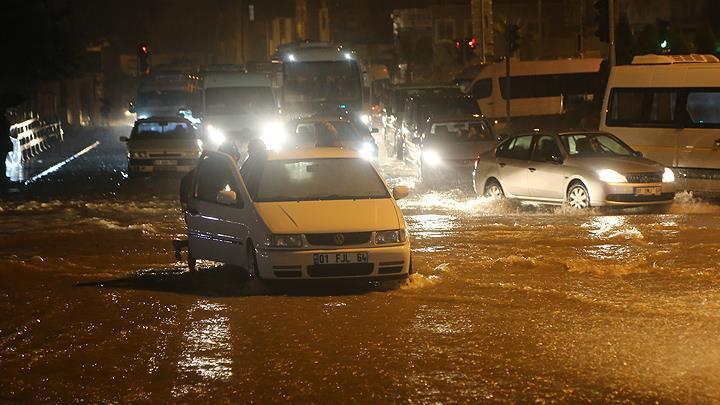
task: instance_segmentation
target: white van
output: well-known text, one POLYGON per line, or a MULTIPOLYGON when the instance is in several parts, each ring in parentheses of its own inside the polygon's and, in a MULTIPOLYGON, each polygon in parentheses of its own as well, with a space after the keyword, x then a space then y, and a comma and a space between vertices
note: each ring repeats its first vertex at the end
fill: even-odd
MULTIPOLYGON (((590 103, 600 84, 599 70, 603 59, 595 58, 575 59, 530 61, 511 61, 510 67, 511 85, 511 117, 555 116, 564 114, 568 108, 567 102, 574 99, 590 103)), ((465 91, 474 96, 485 116, 493 120, 503 120, 506 116, 506 69, 505 62, 488 64, 477 75, 465 91)))
POLYGON ((282 127, 278 105, 273 92, 271 81, 263 74, 249 74, 242 71, 205 71, 203 75, 203 96, 202 100, 203 114, 203 130, 206 140, 210 141, 210 147, 217 146, 229 138, 241 143, 248 140, 243 138, 245 130, 249 129, 258 137, 281 132, 282 127))
POLYGON ((720 193, 720 64, 717 58, 711 55, 647 55, 635 57, 631 65, 614 67, 609 78, 601 115, 600 129, 614 134, 647 157, 670 167, 675 171, 678 189, 709 193, 720 193))

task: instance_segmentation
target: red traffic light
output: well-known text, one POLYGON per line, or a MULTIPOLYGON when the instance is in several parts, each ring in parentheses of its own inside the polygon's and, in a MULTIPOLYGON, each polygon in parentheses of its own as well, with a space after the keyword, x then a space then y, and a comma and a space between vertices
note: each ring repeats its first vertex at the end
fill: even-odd
POLYGON ((149 49, 147 45, 143 44, 142 44, 138 46, 138 50, 141 54, 148 55, 149 53, 149 49))

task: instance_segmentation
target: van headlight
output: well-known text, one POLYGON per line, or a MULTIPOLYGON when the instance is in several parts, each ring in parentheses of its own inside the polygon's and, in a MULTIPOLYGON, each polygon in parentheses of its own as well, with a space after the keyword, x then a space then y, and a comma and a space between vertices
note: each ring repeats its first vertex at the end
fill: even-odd
POLYGON ((277 150, 281 149, 285 141, 285 136, 284 129, 282 123, 276 121, 272 121, 264 124, 262 128, 261 139, 266 146, 267 149, 272 150, 277 150))
POLYGON ((620 183, 627 182, 627 178, 616 171, 611 169, 603 169, 597 171, 598 176, 601 181, 608 183, 620 183))
POLYGON ((375 232, 375 244, 379 245, 386 244, 391 244, 404 243, 407 239, 406 229, 399 229, 395 230, 375 232))
POLYGON ((669 168, 665 168, 663 174, 662 178, 662 182, 667 183, 671 183, 675 181, 675 176, 673 171, 669 168))
POLYGON ((273 234, 268 236, 266 242, 266 246, 274 248, 297 248, 302 247, 303 244, 302 235, 298 234, 273 234))
POLYGON ((439 165, 442 161, 441 157, 440 156, 436 151, 432 150, 422 151, 422 158, 424 162, 431 166, 435 166, 439 165))
POLYGON ((226 136, 223 131, 217 128, 212 125, 208 124, 206 127, 207 136, 210 141, 216 145, 219 145, 226 141, 226 136))

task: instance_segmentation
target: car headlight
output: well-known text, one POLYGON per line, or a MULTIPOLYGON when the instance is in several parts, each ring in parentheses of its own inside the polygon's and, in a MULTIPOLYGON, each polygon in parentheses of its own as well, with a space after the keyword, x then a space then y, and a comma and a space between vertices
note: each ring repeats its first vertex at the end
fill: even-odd
POLYGON ((375 157, 375 149, 371 143, 368 142, 364 142, 359 151, 360 156, 364 159, 369 161, 373 161, 375 157))
POLYGON ((375 233, 375 244, 381 245, 382 244, 387 244, 404 243, 407 238, 406 231, 403 229, 397 229, 399 230, 381 231, 375 233))
POLYGON ((422 151, 422 158, 424 162, 431 166, 436 166, 441 163, 442 160, 439 154, 435 151, 432 150, 422 151))
POLYGON ((219 145, 226 141, 226 136, 223 131, 209 124, 208 124, 206 128, 207 136, 210 141, 216 145, 219 145))
POLYGON ((665 168, 663 174, 662 178, 662 182, 667 183, 671 183, 675 181, 675 176, 673 171, 669 168, 665 168))
POLYGON ((359 116, 361 122, 366 125, 369 125, 370 121, 370 116, 367 114, 361 114, 360 117, 359 116))
POLYGON ((597 171, 598 176, 601 181, 608 183, 618 183, 627 182, 626 177, 617 172, 611 169, 603 169, 597 171))
POLYGON ((302 235, 298 234, 286 234, 282 235, 274 234, 268 236, 266 244, 268 247, 277 248, 295 248, 302 247, 303 244, 302 235))
POLYGON ((266 146, 267 149, 272 150, 277 150, 281 149, 285 141, 285 135, 283 126, 281 122, 272 121, 274 122, 269 122, 263 125, 262 130, 261 139, 266 146))

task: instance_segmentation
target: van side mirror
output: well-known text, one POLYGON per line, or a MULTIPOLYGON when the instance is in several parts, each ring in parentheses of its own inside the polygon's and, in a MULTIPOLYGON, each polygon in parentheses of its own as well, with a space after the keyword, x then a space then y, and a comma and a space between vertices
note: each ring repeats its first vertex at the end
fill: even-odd
POLYGON ((217 203, 224 205, 235 205, 237 202, 237 196, 235 191, 229 190, 220 190, 217 194, 216 199, 217 203))
POLYGON ((397 186, 392 189, 393 194, 393 197, 395 200, 399 200, 404 198, 408 196, 409 194, 409 188, 406 186, 397 186))
POLYGON ((129 141, 129 137, 125 136, 120 136, 119 138, 120 142, 127 143, 129 141))

